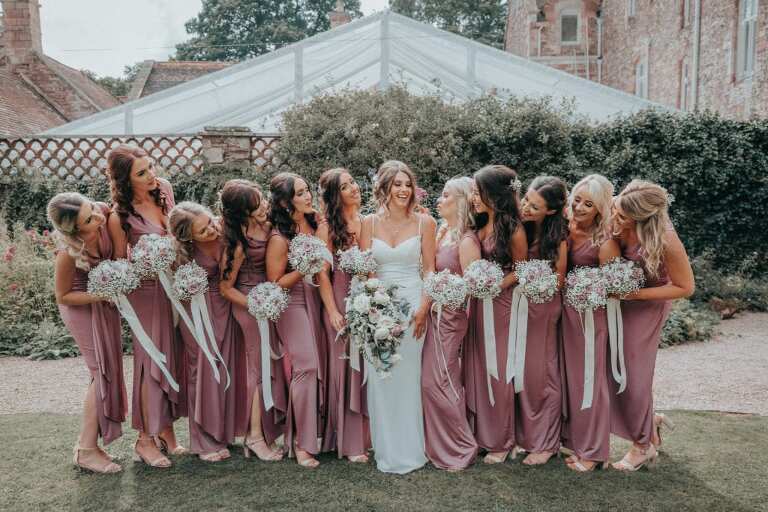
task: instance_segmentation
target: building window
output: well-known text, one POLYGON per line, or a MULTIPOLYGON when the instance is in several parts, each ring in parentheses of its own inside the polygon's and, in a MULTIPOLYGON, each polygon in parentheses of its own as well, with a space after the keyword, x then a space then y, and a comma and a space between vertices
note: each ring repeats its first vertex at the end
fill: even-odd
POLYGON ((637 0, 627 0, 627 17, 632 17, 636 16, 637 8, 637 0))
POLYGON ((561 12, 560 16, 561 28, 561 44, 575 44, 579 42, 579 17, 577 12, 568 10, 561 12))
POLYGON ((640 60, 635 66, 635 95, 644 98, 648 98, 648 68, 646 60, 640 60))
POLYGON ((756 24, 757 18, 758 0, 741 0, 739 3, 739 25, 737 56, 737 78, 742 79, 751 77, 754 71, 756 38, 756 24))
POLYGON ((679 108, 684 111, 689 111, 690 86, 689 71, 689 66, 687 61, 683 61, 681 65, 680 87, 680 91, 679 108))

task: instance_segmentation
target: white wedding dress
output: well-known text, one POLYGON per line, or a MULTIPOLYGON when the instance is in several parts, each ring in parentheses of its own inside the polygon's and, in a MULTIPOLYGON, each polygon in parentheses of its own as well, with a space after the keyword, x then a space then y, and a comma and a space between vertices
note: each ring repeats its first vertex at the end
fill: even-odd
MULTIPOLYGON (((412 325, 407 331, 398 349, 402 358, 392 369, 389 378, 380 378, 370 364, 366 362, 367 380, 367 401, 372 441, 377 467, 382 472, 404 474, 420 468, 426 463, 423 418, 421 396, 421 364, 422 340, 415 340, 412 325)), ((375 237, 375 225, 371 250, 378 265, 377 277, 383 281, 400 285, 398 293, 410 303, 412 312, 418 308, 422 293, 422 282, 420 270, 421 240, 421 224, 419 228, 419 234, 402 242, 394 248, 375 237)))

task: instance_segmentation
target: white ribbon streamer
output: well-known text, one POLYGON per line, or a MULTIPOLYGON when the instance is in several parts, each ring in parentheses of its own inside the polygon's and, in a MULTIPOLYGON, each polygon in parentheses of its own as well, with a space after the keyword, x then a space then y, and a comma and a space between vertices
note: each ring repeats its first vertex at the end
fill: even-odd
POLYGON ((179 385, 175 380, 166 366, 167 358, 155 345, 144 329, 132 306, 125 295, 119 295, 116 299, 116 305, 120 313, 126 320, 140 345, 148 355, 153 362, 161 371, 168 381, 172 389, 179 392, 179 385))
POLYGON ((493 313, 493 299, 489 298, 482 298, 483 327, 484 331, 484 346, 486 359, 487 381, 490 405, 495 406, 495 400, 491 385, 491 378, 499 379, 497 358, 496 349, 495 324, 493 313))
POLYGON ((259 319, 257 320, 261 344, 260 348, 261 360, 262 386, 262 391, 265 410, 269 411, 274 405, 272 393, 271 376, 271 352, 270 343, 269 324, 267 319, 259 319))
MULTIPOLYGON (((227 377, 227 383, 224 390, 228 389, 231 383, 231 378, 224 360, 220 352, 216 341, 214 329, 210 318, 208 309, 204 294, 200 293, 192 297, 190 305, 198 337, 204 340, 207 333, 210 346, 221 364, 227 377), (200 325, 200 320, 202 320, 202 328, 200 325)), ((214 374, 217 378, 217 382, 220 382, 219 372, 209 351, 206 356, 214 371, 214 374)))
POLYGON ((514 377, 515 383, 515 393, 521 392, 524 388, 525 360, 526 352, 528 317, 528 303, 527 299, 523 293, 520 286, 516 286, 513 291, 510 315, 510 321, 508 337, 508 351, 506 365, 506 380, 508 385, 514 377))
MULTIPOLYGON (((173 292, 170 273, 166 272, 160 272, 157 276, 170 301, 203 353, 211 366, 213 370, 216 381, 220 383, 220 375, 214 359, 208 348, 201 322, 197 323, 190 319, 184 307, 173 292)), ((211 338, 214 345, 215 345, 215 338, 211 338)), ((196 312, 192 307, 193 316, 196 312)))
POLYGON ((593 309, 587 309, 584 313, 584 339, 585 343, 584 360, 584 369, 583 398, 581 408, 583 410, 591 407, 593 400, 594 377, 595 371, 595 337, 594 314, 593 309))
POLYGON ((440 335, 440 328, 443 306, 435 303, 432 308, 436 308, 437 323, 436 330, 436 337, 435 341, 437 346, 437 354, 440 358, 438 361, 438 366, 442 372, 444 372, 452 391, 458 401, 460 397, 451 379, 440 335))
POLYGON ((627 383, 627 375, 624 354, 623 323, 620 302, 620 300, 615 298, 608 298, 607 305, 608 328, 610 348, 611 368, 614 380, 620 385, 617 394, 621 393, 626 389, 627 383))

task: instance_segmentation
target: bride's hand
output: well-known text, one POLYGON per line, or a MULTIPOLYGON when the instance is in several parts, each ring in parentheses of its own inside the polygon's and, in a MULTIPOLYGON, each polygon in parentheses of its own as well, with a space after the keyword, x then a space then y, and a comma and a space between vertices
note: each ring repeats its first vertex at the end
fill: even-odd
POLYGON ((424 307, 420 307, 414 314, 412 322, 414 326, 414 337, 417 339, 421 338, 424 334, 426 329, 426 325, 429 309, 424 307))

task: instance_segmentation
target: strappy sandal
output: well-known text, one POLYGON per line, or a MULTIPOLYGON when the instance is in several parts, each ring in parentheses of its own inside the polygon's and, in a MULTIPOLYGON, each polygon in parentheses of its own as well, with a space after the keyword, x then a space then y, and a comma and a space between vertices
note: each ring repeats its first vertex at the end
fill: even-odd
POLYGON ((658 453, 655 447, 651 444, 646 448, 640 451, 644 457, 642 461, 634 465, 629 460, 629 453, 626 454, 619 462, 612 464, 613 469, 626 472, 635 472, 644 467, 649 470, 654 468, 657 465, 658 453))
POLYGON ((347 457, 350 462, 355 463, 368 463, 369 461, 369 457, 365 454, 360 454, 362 455, 349 456, 347 457))
POLYGON ((302 467, 309 469, 315 469, 321 464, 313 455, 308 452, 300 450, 309 456, 303 460, 299 457, 299 453, 294 444, 294 453, 298 464, 302 467))
POLYGON ((661 447, 662 443, 662 427, 667 427, 670 431, 674 431, 675 427, 674 423, 663 413, 659 413, 654 415, 654 424, 656 435, 658 440, 658 444, 653 443, 657 449, 661 447))
POLYGON ((534 466, 543 465, 547 463, 552 457, 557 456, 559 457, 559 453, 555 452, 540 452, 536 453, 532 452, 523 460, 522 464, 529 466, 534 466), (535 456, 543 456, 546 455, 546 459, 540 460, 542 461, 537 460, 536 462, 530 462, 531 457, 537 458, 535 456))
POLYGON ((580 473, 585 473, 592 472, 599 467, 602 471, 608 467, 608 461, 599 462, 601 461, 592 461, 595 463, 591 466, 585 466, 582 462, 582 460, 577 458, 575 461, 566 464, 567 468, 571 470, 580 473))
POLYGON ((162 437, 158 435, 155 439, 155 443, 158 449, 162 452, 168 455, 180 456, 187 455, 191 452, 188 449, 178 444, 176 446, 173 450, 169 450, 168 444, 162 437))
POLYGON ((217 451, 209 453, 203 454, 198 454, 199 459, 206 462, 212 462, 210 463, 220 462, 224 460, 220 452, 217 451))
POLYGON ((122 471, 122 467, 114 462, 110 459, 102 465, 97 466, 84 463, 79 461, 79 456, 81 452, 93 452, 104 453, 99 447, 91 448, 83 448, 76 444, 73 450, 73 462, 75 466, 81 469, 101 474, 114 474, 122 471))
POLYGON ((271 449, 266 443, 264 438, 251 438, 245 437, 243 446, 245 458, 250 458, 251 453, 255 454, 258 459, 262 461, 272 462, 281 460, 284 455, 283 451, 280 449, 271 449), (261 450, 263 451, 261 447, 271 450, 270 455, 263 455, 258 452, 261 450))
POLYGON ((510 453, 510 451, 506 451, 504 452, 496 452, 496 454, 490 453, 486 454, 483 460, 484 464, 501 464, 506 460, 510 453))
POLYGON ((229 450, 230 449, 225 448, 220 450, 219 449, 218 453, 221 457, 221 460, 225 460, 231 458, 231 454, 229 450))
POLYGON ((141 462, 155 468, 169 468, 172 464, 170 460, 165 456, 161 454, 160 456, 150 461, 138 452, 137 448, 140 442, 143 443, 155 443, 150 437, 145 439, 137 439, 134 445, 133 454, 133 462, 141 462))

